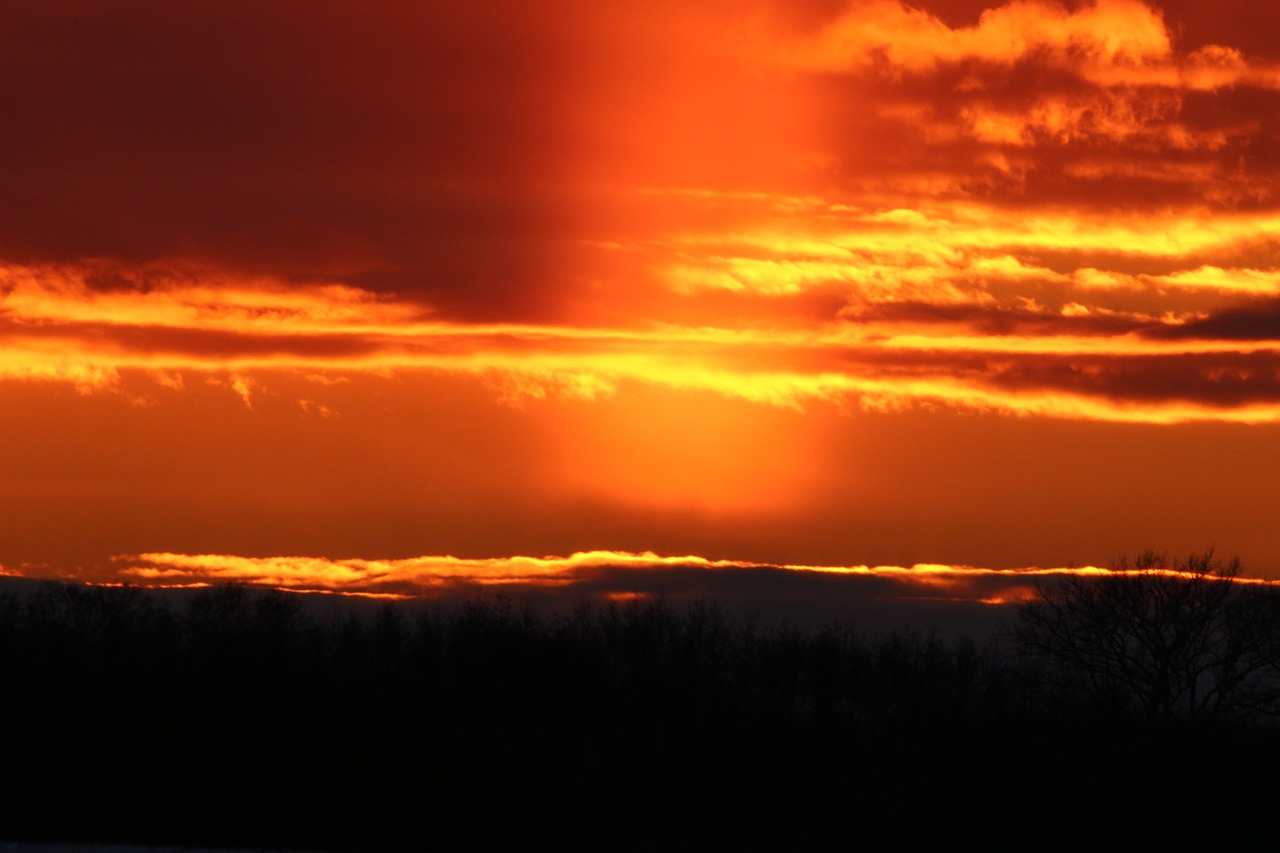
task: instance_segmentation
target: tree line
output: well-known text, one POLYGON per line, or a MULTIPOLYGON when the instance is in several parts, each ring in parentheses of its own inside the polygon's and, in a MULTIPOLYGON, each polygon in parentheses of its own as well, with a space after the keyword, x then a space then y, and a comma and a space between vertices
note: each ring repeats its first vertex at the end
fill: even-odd
MULTIPOLYGON (((1157 792, 1168 768, 1223 762, 1223 755, 1280 756, 1271 719, 1280 706, 1280 601, 1269 587, 1240 583, 1237 564, 1202 554, 1175 563, 1148 552, 1108 577, 1070 576, 1044 586, 1000 635, 986 641, 906 632, 866 635, 850 624, 808 631, 725 612, 709 601, 678 608, 659 598, 604 605, 584 602, 565 616, 548 616, 497 595, 452 608, 383 607, 374 614, 318 618, 287 593, 230 585, 201 590, 181 601, 140 589, 47 584, 28 596, 0 595, 0 750, 0 837, 324 849, 427 849, 475 842, 475 832, 579 842, 583 815, 630 817, 692 810, 733 820, 701 824, 720 841, 735 833, 756 842, 782 827, 790 844, 852 809, 868 827, 879 822, 909 834, 929 829, 903 816, 922 779, 953 787, 953 798, 935 807, 963 822, 981 791, 1020 803, 1024 816, 1045 808, 1043 794, 1094 760, 1132 763, 1157 792)), ((663 843, 662 822, 650 822, 636 846, 663 843)))

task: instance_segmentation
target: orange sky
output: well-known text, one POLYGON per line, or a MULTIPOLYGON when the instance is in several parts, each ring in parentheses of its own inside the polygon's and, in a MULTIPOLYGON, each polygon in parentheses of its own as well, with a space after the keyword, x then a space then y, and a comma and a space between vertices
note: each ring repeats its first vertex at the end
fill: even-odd
POLYGON ((1215 545, 1257 575, 1280 576, 1280 46, 1280 9, 1246 2, 897 2, 893 0, 662 0, 352 4, 343 0, 9 0, 0 15, 0 396, 0 568, 9 573, 115 579, 213 557, 275 583, 267 565, 415 565, 416 584, 445 564, 605 552, 777 566, 975 566, 987 569, 1101 564, 1151 546, 1181 554, 1215 545))

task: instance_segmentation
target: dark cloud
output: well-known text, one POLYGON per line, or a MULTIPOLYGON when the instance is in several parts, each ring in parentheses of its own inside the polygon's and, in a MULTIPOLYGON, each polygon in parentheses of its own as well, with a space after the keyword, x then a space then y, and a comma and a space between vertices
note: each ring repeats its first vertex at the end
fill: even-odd
POLYGON ((1280 353, 1268 352, 1244 353, 1228 352, 1168 355, 1045 356, 1028 355, 977 360, 970 358, 964 368, 976 380, 997 388, 1021 391, 1033 389, 1072 393, 1122 403, 1182 403, 1224 408, 1280 401, 1280 353))
POLYGON ((1150 322, 1122 315, 1089 314, 1070 316, 1050 312, 967 304, 938 304, 914 301, 872 304, 848 316, 860 322, 879 322, 930 325, 962 324, 974 333, 993 336, 1014 335, 1030 335, 1106 336, 1122 334, 1150 327, 1150 322))
MULTIPOLYGON (((1169 6, 1162 18, 1174 38, 1166 76, 1158 81, 1125 80, 1125 63, 1117 63, 1117 80, 1106 82, 1107 70, 1057 48, 1033 47, 1002 62, 987 56, 944 57, 912 67, 896 66, 886 59, 825 70, 812 79, 819 135, 827 147, 827 180, 849 191, 915 185, 925 192, 985 198, 1012 207, 1066 204, 1125 209, 1205 203, 1230 209, 1275 204, 1280 166, 1274 143, 1277 93, 1249 81, 1204 92, 1177 86, 1179 66, 1195 66, 1186 54, 1209 43, 1241 48, 1245 58, 1262 68, 1275 48, 1257 49, 1259 40, 1248 36, 1250 12, 1234 9, 1220 17, 1191 3, 1169 6)), ((1013 4, 927 2, 908 5, 936 15, 950 27, 974 27, 982 9, 1013 4)), ((1045 3, 1027 8, 1085 10, 1091 3, 1045 3)), ((850 2, 845 13, 872 15, 881 7, 871 3, 862 13, 850 2)), ((1159 14, 1164 4, 1149 5, 1159 14)), ((828 26, 839 15, 823 18, 828 26)))
MULTIPOLYGON (((1269 134, 1252 122, 1253 113, 1242 104, 1239 110, 1200 111, 1191 123, 1183 119, 1180 95, 1154 88, 1105 92, 1056 68, 1038 68, 1030 61, 1008 68, 996 66, 944 69, 942 73, 881 87, 877 109, 863 111, 855 108, 866 96, 862 77, 824 84, 830 106, 823 127, 844 182, 852 189, 880 184, 987 199, 1006 207, 1039 207, 1049 204, 1125 209, 1204 203, 1233 208, 1274 201, 1280 160, 1268 146, 1269 134), (961 84, 971 76, 985 81, 981 91, 966 91, 961 84)), ((1275 100, 1268 95, 1247 99, 1253 103, 1275 100)))
POLYGON ((1248 2, 1240 0, 1208 4, 1195 0, 1160 0, 1152 6, 1163 11, 1166 23, 1175 37, 1175 44, 1179 49, 1189 51, 1212 44, 1233 46, 1252 56, 1270 59, 1280 59, 1280 47, 1273 35, 1280 27, 1280 8, 1270 4, 1248 2))
POLYGON ((289 356, 303 359, 354 358, 375 353, 381 348, 377 340, 353 336, 295 334, 287 335, 269 335, 209 329, 127 326, 111 324, 71 323, 52 325, 32 325, 9 322, 0 317, 0 341, 19 339, 54 339, 86 345, 99 352, 116 352, 142 356, 169 354, 214 361, 273 356, 289 356))
POLYGON ((1116 351, 1096 354, 1076 352, 1020 352, 1016 348, 1002 349, 998 338, 993 338, 989 348, 974 350, 925 349, 818 349, 795 356, 795 366, 807 370, 836 369, 854 376, 910 383, 934 381, 997 391, 1033 399, 1038 396, 1067 394, 1125 406, 1146 407, 1179 404, 1222 410, 1254 404, 1280 403, 1280 352, 1238 352, 1225 345, 1219 353, 1149 353, 1116 351))
POLYGON ((1280 299, 1260 299, 1247 304, 1234 306, 1215 313, 1208 317, 1176 325, 1166 325, 1155 328, 1147 332, 1153 337, 1171 339, 1217 339, 1233 341, 1280 341, 1280 299))
MULTIPOLYGON (((1184 125, 1196 133, 1230 132, 1228 145, 1213 151, 1179 151, 1098 131, 1115 107, 1070 69, 1033 52, 1010 67, 969 59, 927 72, 813 74, 791 93, 812 99, 812 151, 764 145, 784 119, 754 94, 762 84, 719 58, 712 34, 764 4, 797 29, 815 31, 854 5, 824 0, 800 4, 705 2, 649 6, 559 0, 550 6, 483 0, 471 3, 211 2, 16 0, 0 10, 0 106, 8 125, 0 143, 0 258, 21 263, 109 256, 134 263, 176 256, 306 281, 329 278, 421 298, 454 317, 548 320, 591 298, 580 239, 652 233, 630 210, 588 188, 599 184, 789 186, 796 191, 947 179, 952 193, 990 198, 1007 205, 1069 203, 1133 206, 1205 200, 1205 168, 1218 175, 1214 204, 1268 203, 1278 160, 1269 123, 1275 96, 1250 88, 1207 95, 1128 90, 1119 99, 1135 108, 1141 134, 1184 125), (969 125, 975 110, 1023 115, 1043 98, 1077 99, 1085 110, 1079 133, 1060 139, 1033 129, 1036 152, 975 137, 969 125), (780 168, 788 154, 813 160, 805 173, 780 168)), ((1168 23, 1184 29, 1180 49, 1193 48, 1192 32, 1247 46, 1260 12, 1211 14, 1185 3, 1169 5, 1168 23)), ((986 2, 915 3, 954 27, 974 25, 986 2)))
POLYGON ((772 142, 780 117, 761 105, 762 81, 722 58, 725 40, 744 9, 725 1, 596 4, 564 0, 548 5, 487 0, 472 2, 352 4, 333 0, 289 0, 171 3, 19 0, 0 9, 0 111, 8 118, 0 147, 0 259, 23 264, 110 257, 134 264, 175 257, 301 281, 328 279, 420 299, 455 318, 549 320, 590 297, 580 263, 583 240, 614 233, 630 214, 599 189, 630 192, 644 186, 764 185, 789 151, 772 142))
POLYGON ((0 254, 11 260, 58 260, 107 256, 133 261, 179 256, 304 278, 343 275, 457 303, 478 283, 490 287, 488 302, 516 301, 543 270, 563 203, 540 188, 574 149, 552 95, 568 78, 572 61, 561 20, 526 5, 501 2, 355 5, 333 2, 55 2, 7 3, 0 16, 0 110, 8 117, 0 151, 0 254))
MULTIPOLYGON (((1013 584, 1005 577, 966 578, 951 588, 930 589, 883 577, 838 575, 795 571, 768 567, 631 569, 604 567, 590 572, 570 585, 558 588, 523 586, 504 588, 507 593, 555 612, 563 612, 584 601, 603 603, 636 594, 649 603, 660 599, 676 609, 712 602, 734 616, 752 614, 767 624, 787 623, 818 629, 837 624, 868 632, 891 630, 939 631, 943 635, 968 632, 980 636, 990 634, 1011 616, 1011 607, 983 604, 979 599, 1007 591, 1013 584)), ((443 601, 462 603, 480 592, 474 585, 462 585, 446 593, 443 601)), ((1034 580, 1025 580, 1023 587, 1034 586, 1034 580)))

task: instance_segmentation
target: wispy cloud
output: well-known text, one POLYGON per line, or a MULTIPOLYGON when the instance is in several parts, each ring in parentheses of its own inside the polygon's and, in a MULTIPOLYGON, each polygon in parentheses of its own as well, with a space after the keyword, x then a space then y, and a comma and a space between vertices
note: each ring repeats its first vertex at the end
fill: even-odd
MULTIPOLYGON (((103 293, 89 287, 83 270, 6 269, 8 286, 0 297, 0 376, 65 381, 85 391, 117 387, 122 373, 149 375, 172 390, 186 371, 211 377, 250 404, 265 380, 255 374, 279 370, 310 377, 428 372, 473 376, 511 399, 556 395, 587 399, 612 395, 632 382, 787 407, 849 402, 877 409, 925 404, 1048 416, 1148 422, 1196 420, 1273 421, 1280 412, 1280 391, 1274 380, 1280 349, 1268 308, 1227 307, 1238 294, 1271 295, 1280 279, 1275 271, 1208 266, 1160 275, 1102 272, 1094 267, 1059 273, 1007 254, 982 252, 972 234, 959 241, 884 250, 885 269, 860 267, 858 250, 832 242, 829 254, 850 253, 844 261, 822 261, 827 276, 837 275, 844 305, 832 316, 806 326, 778 328, 749 324, 731 328, 651 321, 620 328, 541 324, 480 324, 433 320, 425 308, 343 286, 286 289, 270 282, 240 282, 231 287, 181 281, 103 293), (1140 291, 1146 311, 1125 310, 1115 292, 1140 291), (1158 313, 1163 293, 1181 310, 1158 313), (1041 303, 1024 295, 1027 281, 1036 283, 1041 303), (859 276, 871 276, 879 289, 862 285, 859 276)), ((796 264, 795 253, 828 251, 803 244, 773 268, 796 264)), ((690 256, 689 264, 721 265, 721 255, 690 256)), ((317 403, 323 404, 324 381, 317 381, 317 403)), ((891 245, 901 237, 891 228, 884 239, 891 245)), ((834 286, 824 277, 814 287, 834 286)))
MULTIPOLYGON (((882 581, 874 595, 912 599, 966 600, 994 605, 1020 601, 1034 595, 1038 581, 1058 576, 1106 577, 1118 571, 1100 567, 994 568, 920 563, 912 566, 814 566, 714 560, 692 555, 663 556, 650 552, 591 551, 562 556, 465 559, 448 556, 426 556, 399 560, 331 559, 312 557, 245 557, 232 555, 149 553, 113 557, 115 576, 129 582, 161 587, 232 582, 255 584, 290 590, 421 597, 457 596, 482 588, 553 589, 570 598, 576 594, 611 597, 626 593, 645 594, 660 586, 664 572, 673 592, 689 580, 680 572, 745 573, 758 570, 843 577, 854 585, 861 579, 882 581)), ((1248 583, 1272 583, 1245 577, 1248 583)), ((1179 571, 1157 570, 1176 577, 1179 571)))

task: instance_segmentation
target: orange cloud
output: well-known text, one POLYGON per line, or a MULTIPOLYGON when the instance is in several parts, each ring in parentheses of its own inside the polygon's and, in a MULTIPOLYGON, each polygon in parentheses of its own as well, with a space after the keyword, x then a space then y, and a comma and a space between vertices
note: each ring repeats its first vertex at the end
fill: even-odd
MULTIPOLYGON (((1093 83, 1106 86, 1150 85, 1196 89, 1215 89, 1239 84, 1275 86, 1280 78, 1270 63, 1249 61, 1240 51, 1221 45, 1205 45, 1187 54, 1178 54, 1162 11, 1140 0, 1096 0, 1072 10, 1059 3, 1042 0, 1016 0, 986 9, 974 26, 951 27, 931 13, 894 0, 865 0, 853 4, 840 16, 781 49, 783 62, 810 71, 870 70, 917 74, 935 72, 940 66, 976 62, 1009 67, 1027 60, 1048 63, 1075 73, 1093 83)), ((973 87, 981 86, 979 77, 967 78, 973 87)))
POLYGON ((978 204, 970 201, 885 211, 840 208, 813 212, 820 229, 800 234, 794 247, 788 246, 786 235, 772 234, 733 233, 716 238, 706 234, 688 238, 693 243, 718 239, 728 245, 745 245, 804 255, 808 246, 818 243, 827 245, 826 253, 851 252, 882 253, 902 257, 906 263, 955 257, 962 252, 988 253, 1002 249, 1035 252, 1057 251, 1102 256, 1117 254, 1135 257, 1179 259, 1205 253, 1227 253, 1266 241, 1280 241, 1280 215, 1270 210, 1229 212, 1200 208, 1106 211, 1043 208, 1013 209, 978 204))
POLYGON ((914 7, 892 0, 872 0, 849 5, 837 14, 816 15, 785 38, 772 32, 773 58, 810 84, 816 104, 808 144, 814 188, 839 187, 855 197, 906 207, 926 198, 993 199, 997 207, 1058 203, 1073 207, 1159 209, 1194 203, 1226 209, 1272 203, 1276 197, 1275 165, 1266 141, 1274 136, 1274 101, 1280 89, 1280 63, 1225 44, 1198 42, 1184 26, 1187 8, 1163 12, 1158 4, 1121 0, 1068 5, 1034 0, 995 4, 969 25, 950 24, 918 4, 914 7))
POLYGON ((185 265, 179 268, 132 268, 103 261, 42 266, 0 265, 0 315, 27 326, 89 324, 170 328, 191 328, 252 334, 261 329, 273 335, 382 330, 422 320, 423 309, 342 284, 298 285, 271 278, 221 277, 216 270, 185 265), (109 276, 112 288, 94 287, 95 278, 109 276))
POLYGON ((935 16, 892 0, 872 0, 853 5, 846 13, 828 25, 789 58, 809 69, 837 69, 871 63, 882 57, 894 68, 916 71, 929 70, 942 63, 957 63, 971 58, 1009 65, 1030 54, 1048 52, 1061 62, 1134 65, 1166 60, 1173 49, 1161 16, 1145 4, 1131 0, 1104 0, 1071 13, 1058 3, 1026 1, 1008 3, 984 12, 976 26, 952 29, 935 16))
MULTIPOLYGON (((1280 243, 1280 215, 1256 204, 1225 211, 1210 203, 1118 206, 976 197, 964 158, 976 157, 1026 191, 1039 169, 1103 181, 1117 176, 1214 184, 1219 197, 1252 176, 1226 179, 1226 159, 1262 131, 1256 117, 1202 122, 1187 104, 1260 79, 1262 65, 1239 51, 1211 44, 1181 53, 1161 12, 1137 0, 1103 0, 1071 10, 1054 3, 1023 0, 988 9, 973 26, 957 27, 898 2, 864 2, 800 35, 767 35, 784 53, 756 56, 762 16, 744 16, 711 52, 738 70, 781 59, 797 72, 789 81, 812 113, 830 102, 807 72, 864 75, 872 114, 893 114, 915 142, 941 151, 934 173, 888 174, 876 193, 804 179, 777 193, 713 179, 683 188, 648 185, 648 178, 684 176, 653 167, 636 149, 602 161, 619 202, 614 235, 574 223, 577 252, 557 274, 586 276, 593 258, 608 270, 587 294, 542 284, 554 318, 498 323, 468 322, 418 293, 379 293, 344 282, 314 283, 193 263, 90 261, 0 266, 0 378, 60 381, 84 391, 122 388, 122 376, 142 373, 179 394, 192 373, 252 406, 269 390, 271 372, 313 376, 319 389, 304 405, 331 414, 323 384, 345 378, 434 372, 472 377, 513 403, 555 395, 590 401, 644 385, 797 409, 820 403, 890 410, 920 405, 1028 415, 1160 423, 1202 420, 1275 421, 1280 401, 1269 375, 1279 336, 1267 332, 1265 305, 1242 320, 1238 301, 1280 298, 1274 251, 1280 243), (1054 69, 1041 87, 1024 85, 1013 72, 1027 64, 1054 69)), ((674 130, 699 136, 748 107, 737 100, 700 118, 646 97, 603 114, 620 119, 669 116, 674 130)), ((806 156, 843 156, 837 139, 798 110, 773 141, 806 156)), ((716 10, 700 8, 652 31, 683 46, 715 28, 716 10)), ((702 79, 708 99, 727 81, 691 58, 673 68, 656 92, 702 79)), ((701 164, 716 145, 663 148, 674 168, 683 149, 701 164)), ((627 41, 616 22, 592 19, 582 27, 627 41)), ((872 162, 890 155, 873 138, 862 153, 872 162)), ((614 72, 646 63, 629 53, 614 72)))
MULTIPOLYGON (((1024 599, 1041 579, 1064 575, 1102 577, 1117 575, 1121 570, 1092 567, 1011 568, 1001 569, 935 564, 904 566, 818 566, 759 563, 709 559, 692 555, 678 556, 599 550, 565 556, 464 559, 447 556, 427 556, 402 560, 332 559, 301 557, 252 558, 227 555, 195 555, 156 553, 116 556, 114 573, 128 581, 156 587, 242 582, 289 590, 384 595, 434 597, 480 587, 554 588, 572 594, 576 588, 614 595, 632 592, 638 578, 658 576, 676 569, 728 573, 763 570, 890 581, 897 596, 1003 603, 1024 599)), ((1272 584, 1280 582, 1248 577, 1238 579, 1241 583, 1272 584)), ((1174 570, 1152 570, 1170 577, 1190 576, 1174 570)))
MULTIPOLYGON (((308 404, 322 412, 324 383, 347 376, 440 372, 475 377, 511 401, 555 395, 587 400, 616 394, 631 383, 792 408, 849 401, 877 410, 922 404, 1048 416, 1163 423, 1191 420, 1272 421, 1280 410, 1280 399, 1268 373, 1280 347, 1274 337, 1241 341, 1233 331, 1216 340, 1211 331, 1214 302, 1164 318, 1100 305, 1091 293, 1118 290, 1278 296, 1275 273, 1210 266, 1158 276, 1081 269, 1065 274, 1001 253, 1032 235, 994 217, 985 222, 897 215, 860 217, 872 225, 868 234, 843 229, 831 239, 834 250, 772 236, 759 242, 780 269, 807 252, 849 255, 845 264, 828 261, 851 302, 902 301, 938 312, 957 302, 974 306, 965 314, 892 318, 850 310, 804 329, 654 324, 624 329, 525 324, 471 324, 424 319, 424 309, 342 286, 287 291, 247 281, 227 290, 226 305, 215 302, 208 287, 175 284, 101 294, 59 269, 46 286, 40 271, 22 268, 0 300, 6 334, 0 342, 0 377, 65 381, 84 391, 119 388, 123 372, 144 372, 164 387, 181 393, 184 372, 197 372, 238 396, 249 408, 269 387, 268 373, 281 371, 317 378, 317 393, 308 404), (1000 289, 1006 283, 1019 287, 1029 281, 1057 289, 1057 308, 1000 289), (860 280, 856 258, 878 255, 883 268, 860 280), (1169 375, 1183 376, 1180 392, 1150 394, 1142 384, 1168 388, 1169 375), (912 222, 921 229, 914 251, 899 223, 912 222), (999 233, 994 254, 981 243, 999 233), (1004 324, 998 338, 988 334, 990 324, 1004 324)), ((1206 234, 1188 225, 1186 240, 1230 241, 1239 224, 1227 221, 1206 234)), ((1060 243, 1079 245, 1099 238, 1065 218, 1060 243)), ((1108 234, 1137 233, 1137 224, 1113 223, 1108 234)), ((752 245, 752 237, 731 240, 741 251, 752 245)), ((1044 242, 1054 245, 1053 228, 1047 227, 1044 242)))

